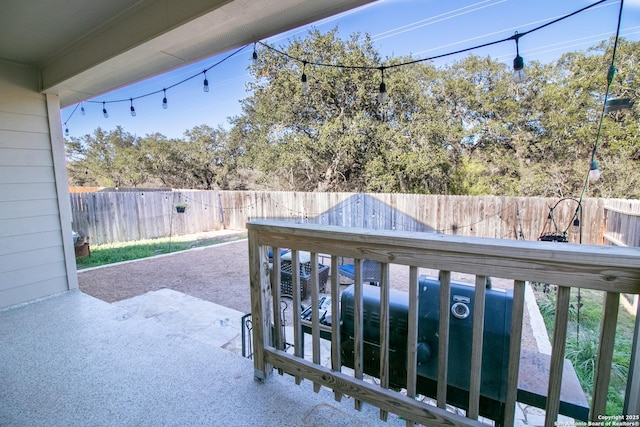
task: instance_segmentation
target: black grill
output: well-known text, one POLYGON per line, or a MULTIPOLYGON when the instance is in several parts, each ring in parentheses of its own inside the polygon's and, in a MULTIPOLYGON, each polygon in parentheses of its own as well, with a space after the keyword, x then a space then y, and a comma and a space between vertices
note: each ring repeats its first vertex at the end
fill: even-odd
MULTIPOLYGON (((485 306, 485 317, 481 385, 480 415, 496 420, 502 419, 506 394, 507 371, 512 302, 512 292, 487 288, 485 306)), ((474 292, 474 286, 451 282, 449 362, 447 403, 463 409, 468 409, 468 397, 471 351, 474 292)), ((419 282, 419 306, 417 392, 426 396, 435 397, 437 388, 437 370, 440 282, 421 275, 419 282)), ((408 293, 391 290, 389 308, 390 321, 389 368, 390 386, 398 389, 406 387, 406 364, 408 304, 408 293)), ((380 288, 363 284, 363 334, 364 344, 363 355, 364 373, 375 377, 379 377, 380 288)), ((341 337, 342 361, 344 365, 353 368, 353 324, 354 290, 352 285, 343 292, 341 299, 341 337)))

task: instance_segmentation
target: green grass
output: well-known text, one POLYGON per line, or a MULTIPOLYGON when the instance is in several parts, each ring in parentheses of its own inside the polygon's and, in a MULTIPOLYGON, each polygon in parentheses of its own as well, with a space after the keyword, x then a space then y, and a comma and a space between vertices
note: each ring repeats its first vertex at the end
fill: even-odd
MULTIPOLYGON (((604 297, 604 292, 581 289, 580 294, 582 305, 580 309, 578 318, 578 289, 572 289, 571 294, 567 342, 565 357, 571 361, 583 389, 590 401, 593 388, 593 383, 604 297)), ((619 310, 614 349, 613 362, 611 368, 611 378, 607 401, 606 415, 618 415, 622 412, 631 352, 633 332, 635 324, 635 316, 631 315, 621 306, 619 310)), ((553 336, 556 294, 553 287, 545 289, 543 285, 533 284, 534 292, 551 341, 553 336)))
POLYGON ((86 257, 76 259, 76 265, 78 270, 125 261, 140 259, 162 254, 166 254, 199 247, 209 246, 225 242, 244 238, 244 234, 238 233, 203 239, 199 239, 187 236, 146 240, 132 242, 108 244, 95 246, 91 246, 91 255, 86 257))

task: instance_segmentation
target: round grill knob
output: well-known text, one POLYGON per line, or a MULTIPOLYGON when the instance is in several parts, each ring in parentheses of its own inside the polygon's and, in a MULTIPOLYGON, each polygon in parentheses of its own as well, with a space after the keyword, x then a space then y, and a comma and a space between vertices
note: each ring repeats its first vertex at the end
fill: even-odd
POLYGON ((469 307, 465 304, 461 302, 457 302, 452 305, 451 310, 453 316, 459 319, 464 319, 468 317, 470 313, 470 311, 469 307))

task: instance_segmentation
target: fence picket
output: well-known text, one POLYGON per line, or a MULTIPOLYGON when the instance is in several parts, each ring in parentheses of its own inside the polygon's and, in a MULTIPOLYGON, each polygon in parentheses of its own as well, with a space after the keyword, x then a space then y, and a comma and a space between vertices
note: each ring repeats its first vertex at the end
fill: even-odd
MULTIPOLYGON (((140 189, 135 191, 76 193, 70 195, 75 230, 84 232, 93 244, 99 244, 164 237, 223 229, 244 230, 247 220, 261 218, 282 219, 313 223, 422 232, 439 231, 449 234, 494 238, 517 238, 521 233, 527 240, 536 240, 549 224, 547 220, 549 210, 558 200, 550 198, 494 197, 400 194, 274 192, 181 190, 171 191, 153 191, 140 189), (175 204, 179 202, 187 202, 189 206, 184 214, 176 213, 175 204)), ((585 199, 582 203, 584 220, 581 225, 583 243, 598 244, 602 241, 603 225, 607 220, 608 233, 614 239, 621 231, 626 233, 628 245, 640 244, 640 201, 585 199)), ((572 222, 575 205, 561 206, 554 215, 562 230, 569 227, 568 240, 578 243, 580 233, 573 231, 572 222)))

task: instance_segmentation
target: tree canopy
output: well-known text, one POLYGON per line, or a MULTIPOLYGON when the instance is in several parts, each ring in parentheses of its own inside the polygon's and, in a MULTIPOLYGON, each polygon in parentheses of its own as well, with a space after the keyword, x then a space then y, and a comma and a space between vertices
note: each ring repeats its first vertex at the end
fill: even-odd
MULTIPOLYGON (((567 53, 550 65, 533 61, 526 64, 527 81, 516 85, 509 66, 492 58, 471 55, 442 68, 426 62, 394 67, 387 66, 411 61, 407 57, 381 59, 368 34, 354 34, 343 41, 335 29, 324 34, 314 29, 305 37, 277 50, 261 49, 258 61, 249 68, 254 79, 247 87, 248 96, 241 101, 242 113, 230 119, 231 130, 201 125, 186 132, 183 139, 168 139, 158 133, 136 138, 120 128, 107 133, 98 128, 93 134, 67 142, 70 181, 77 185, 133 186, 150 185, 205 189, 259 189, 305 191, 357 191, 476 195, 567 196, 582 193, 593 151, 602 171, 602 180, 589 183, 589 196, 640 198, 640 142, 638 132, 638 108, 603 113, 612 42, 604 42, 584 52, 567 53), (383 62, 387 67, 383 74, 390 100, 380 104, 377 98, 381 75, 377 69, 362 69, 357 66, 378 67, 383 62), (308 91, 302 91, 301 73, 307 75, 308 91), (317 63, 356 66, 352 68, 312 65, 317 63)), ((620 39, 616 54, 616 73, 611 83, 609 98, 636 98, 640 89, 639 75, 640 43, 620 39)))

